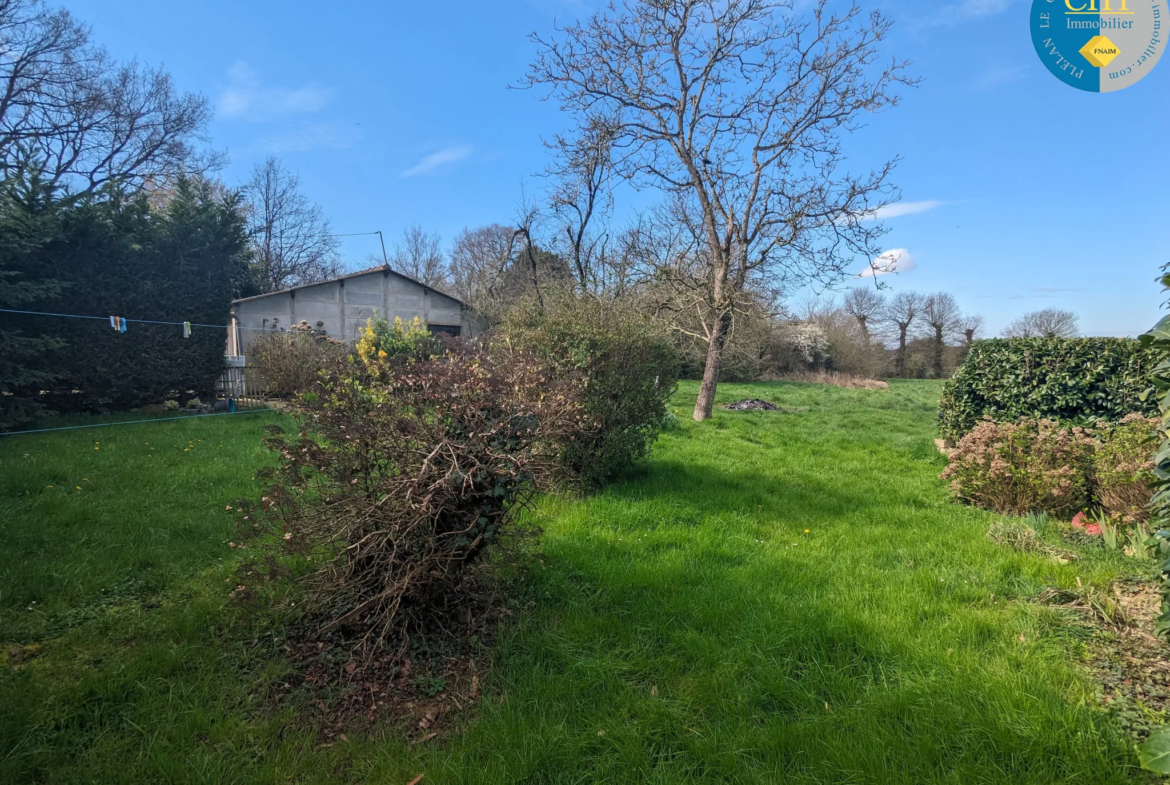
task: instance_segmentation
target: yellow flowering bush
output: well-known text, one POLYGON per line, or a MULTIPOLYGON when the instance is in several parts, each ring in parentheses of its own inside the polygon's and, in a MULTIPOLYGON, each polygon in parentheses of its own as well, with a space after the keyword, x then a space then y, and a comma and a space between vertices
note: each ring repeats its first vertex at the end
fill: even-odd
POLYGON ((424 322, 417 316, 405 323, 400 317, 395 317, 393 323, 378 317, 376 313, 374 317, 368 319, 361 336, 355 347, 358 358, 367 366, 377 362, 392 359, 420 359, 431 356, 437 351, 437 341, 427 328, 424 322))

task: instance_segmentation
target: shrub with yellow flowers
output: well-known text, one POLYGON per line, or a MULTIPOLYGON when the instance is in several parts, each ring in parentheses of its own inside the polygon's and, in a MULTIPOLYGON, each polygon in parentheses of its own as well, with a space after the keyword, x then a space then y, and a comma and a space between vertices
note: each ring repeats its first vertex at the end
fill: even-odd
POLYGON ((433 356, 439 349, 438 342, 426 327, 424 322, 416 316, 408 322, 404 322, 400 317, 395 317, 392 323, 378 317, 376 311, 374 317, 367 319, 366 325, 355 347, 358 358, 367 366, 384 361, 423 359, 433 356))

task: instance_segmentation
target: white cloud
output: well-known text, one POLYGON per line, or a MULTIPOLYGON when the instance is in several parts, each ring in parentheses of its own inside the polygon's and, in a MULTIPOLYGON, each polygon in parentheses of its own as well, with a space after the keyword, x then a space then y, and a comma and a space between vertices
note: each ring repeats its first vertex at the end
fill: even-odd
POLYGON ((942 206, 943 202, 936 200, 926 200, 913 202, 900 202, 884 206, 866 215, 866 220, 883 220, 926 212, 942 206))
POLYGON ((872 261, 857 277, 862 278, 904 272, 914 269, 916 265, 909 251, 905 248, 896 248, 885 251, 872 261))
POLYGON ((429 173, 437 169, 453 164, 470 156, 474 150, 470 146, 462 145, 445 148, 425 156, 413 166, 401 173, 401 177, 410 177, 429 173))
POLYGON ((241 60, 233 64, 228 71, 228 84, 219 97, 218 108, 221 115, 252 120, 270 120, 289 115, 316 112, 326 104, 330 97, 330 91, 318 82, 309 82, 297 88, 290 88, 265 85, 257 72, 246 62, 241 60))
POLYGON ((280 154, 294 152, 302 152, 318 148, 346 149, 362 138, 361 132, 355 128, 344 128, 334 123, 321 123, 283 130, 260 139, 256 146, 268 153, 280 154))

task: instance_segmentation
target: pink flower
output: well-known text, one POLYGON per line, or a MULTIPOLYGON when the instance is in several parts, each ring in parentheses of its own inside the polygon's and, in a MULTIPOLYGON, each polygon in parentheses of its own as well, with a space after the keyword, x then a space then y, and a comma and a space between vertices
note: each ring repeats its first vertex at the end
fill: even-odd
POLYGON ((1100 535, 1102 530, 1100 525, 1096 523, 1091 523, 1084 526, 1084 530, 1086 534, 1093 535, 1100 535))
MULTIPOLYGON (((1076 528, 1084 528, 1084 523, 1087 517, 1083 512, 1078 512, 1073 518, 1071 522, 1072 526, 1076 528)), ((1099 526, 1098 528, 1098 534, 1099 532, 1099 526)))

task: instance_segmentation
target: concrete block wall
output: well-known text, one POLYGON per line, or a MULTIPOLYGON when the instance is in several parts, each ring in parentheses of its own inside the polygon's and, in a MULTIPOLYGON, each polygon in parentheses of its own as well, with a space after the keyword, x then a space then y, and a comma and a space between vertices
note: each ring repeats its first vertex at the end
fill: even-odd
POLYGON ((262 329, 287 328, 304 320, 316 328, 319 322, 330 337, 352 343, 358 339, 367 319, 377 315, 392 321, 396 316, 408 321, 417 316, 429 326, 459 326, 462 335, 472 335, 479 331, 459 301, 429 289, 412 280, 388 271, 377 270, 369 272, 285 291, 234 301, 233 314, 239 333, 239 343, 245 354, 251 341, 262 329))

